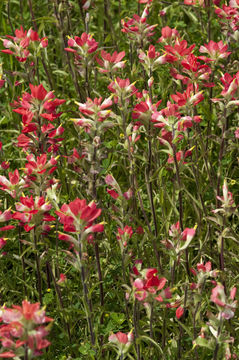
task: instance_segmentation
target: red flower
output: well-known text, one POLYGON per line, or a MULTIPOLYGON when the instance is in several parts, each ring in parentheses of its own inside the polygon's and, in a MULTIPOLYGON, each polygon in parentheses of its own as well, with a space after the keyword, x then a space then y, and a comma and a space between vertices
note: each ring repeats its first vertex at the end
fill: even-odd
POLYGON ((139 53, 139 57, 140 61, 146 70, 150 75, 150 72, 155 70, 158 66, 159 65, 165 64, 167 61, 167 55, 163 54, 162 56, 158 51, 156 51, 154 46, 151 44, 149 47, 148 51, 145 53, 144 51, 140 50, 139 53))
POLYGON ((12 358, 16 356, 15 353, 12 352, 12 351, 8 351, 6 352, 0 353, 0 358, 12 358))
POLYGON ((23 125, 27 125, 31 123, 36 118, 34 117, 39 115, 43 117, 48 114, 52 114, 52 120, 55 119, 61 115, 56 113, 55 111, 57 107, 65 102, 65 100, 55 98, 53 91, 49 92, 44 88, 42 84, 35 86, 30 83, 31 94, 26 92, 23 95, 19 102, 13 102, 12 107, 16 108, 12 111, 19 113, 22 117, 23 125))
MULTIPOLYGON (((44 146, 39 144, 39 140, 41 137, 41 144, 47 143, 51 145, 47 149, 48 152, 53 150, 50 148, 58 141, 63 139, 56 139, 52 140, 48 138, 55 137, 58 129, 48 122, 52 122, 59 117, 62 113, 56 113, 56 108, 65 102, 65 100, 55 98, 53 91, 48 92, 41 84, 37 86, 30 84, 31 93, 24 93, 21 98, 20 98, 11 105, 14 109, 13 111, 21 115, 22 117, 22 134, 18 138, 18 146, 28 150, 29 147, 34 148, 44 146), (42 137, 42 133, 44 133, 44 138, 42 137), (30 133, 32 134, 28 135, 24 135, 30 133)), ((53 151, 57 151, 56 146, 53 151)), ((41 148, 41 152, 46 151, 41 148)))
MULTIPOLYGON (((227 57, 232 53, 227 51, 228 47, 228 45, 222 43, 224 42, 220 41, 217 43, 211 40, 208 44, 204 44, 204 46, 201 46, 199 50, 202 53, 208 53, 210 57, 210 59, 215 61, 219 59, 227 58, 227 57)), ((202 58, 204 57, 200 57, 198 58, 202 58)))
POLYGON ((4 53, 15 55, 16 59, 20 62, 25 62, 27 59, 31 54, 31 47, 32 43, 39 42, 39 46, 42 47, 47 47, 48 43, 48 41, 46 37, 40 39, 38 33, 30 28, 28 31, 24 31, 22 26, 21 25, 20 29, 16 29, 15 32, 15 37, 13 36, 7 35, 5 36, 9 39, 3 39, 3 44, 6 49, 1 51, 4 53))
POLYGON ((66 281, 67 278, 65 274, 61 273, 60 275, 60 279, 56 282, 59 284, 60 284, 66 281))
POLYGON ((46 172, 49 169, 48 174, 52 174, 56 168, 57 161, 56 158, 52 157, 51 158, 51 159, 47 161, 47 155, 45 154, 40 155, 42 156, 37 156, 36 160, 35 157, 33 154, 31 154, 27 156, 28 163, 26 163, 24 171, 25 170, 26 175, 38 174, 42 174, 46 172))
POLYGON ((179 306, 176 311, 176 315, 177 319, 180 319, 184 313, 184 309, 180 306, 179 306))
POLYGON ((33 350, 34 355, 38 353, 36 351, 46 347, 51 343, 44 337, 48 335, 48 330, 44 327, 44 323, 53 321, 54 320, 46 316, 44 308, 40 309, 39 303, 31 304, 25 299, 20 307, 15 305, 11 308, 1 307, 1 320, 3 323, 0 328, 0 340, 2 344, 3 350, 8 350, 1 353, 0 357, 10 358, 15 356, 14 351, 21 347, 20 351, 24 353, 26 346, 33 350))
POLYGON ((96 204, 93 201, 87 205, 86 200, 81 200, 78 198, 68 204, 63 204, 60 210, 55 213, 60 217, 60 221, 64 226, 64 231, 69 232, 81 232, 87 227, 89 228, 87 232, 103 232, 103 225, 99 227, 95 227, 95 225, 91 226, 94 220, 101 215, 101 209, 97 208, 96 204))
POLYGON ((20 178, 18 170, 16 169, 13 173, 9 172, 9 180, 4 176, 0 175, 0 189, 6 192, 12 196, 14 198, 16 197, 17 193, 21 191, 24 186, 25 188, 25 182, 22 178, 20 181, 20 178))
POLYGON ((114 199, 116 199, 120 196, 119 195, 114 189, 108 189, 107 187, 107 191, 110 196, 114 199))
POLYGON ((187 5, 194 5, 205 6, 204 1, 205 0, 184 0, 184 4, 187 5))
POLYGON ((124 51, 117 53, 116 51, 111 55, 105 51, 103 50, 102 49, 101 54, 102 59, 101 59, 97 57, 96 59, 97 63, 102 67, 98 70, 102 73, 114 72, 118 70, 116 69, 124 68, 125 64, 125 61, 121 61, 124 57, 125 56, 125 52, 124 51))
POLYGON ((125 104, 129 103, 129 99, 132 95, 136 93, 137 91, 136 86, 135 88, 134 83, 130 83, 130 81, 127 77, 127 79, 122 79, 118 77, 108 85, 108 89, 114 94, 115 94, 115 98, 114 99, 117 104, 118 102, 120 106, 125 106, 125 104))
POLYGON ((127 334, 120 332, 118 332, 115 334, 110 335, 108 339, 109 341, 110 342, 114 344, 118 347, 120 355, 121 354, 126 354, 128 351, 133 341, 134 337, 132 333, 133 332, 130 332, 127 334))
POLYGON ((162 35, 158 40, 157 42, 168 42, 166 41, 174 39, 180 36, 179 35, 179 34, 177 30, 176 29, 172 29, 168 26, 161 28, 161 33, 162 35))
POLYGON ((183 106, 191 106, 191 105, 195 106, 203 100, 204 98, 202 91, 198 92, 198 86, 194 87, 193 84, 188 84, 186 91, 183 93, 176 92, 178 93, 171 95, 171 97, 180 107, 183 106))
POLYGON ((236 289, 234 286, 231 290, 229 299, 227 299, 224 288, 224 286, 220 284, 217 284, 215 288, 212 289, 211 297, 211 301, 215 303, 219 309, 221 313, 223 318, 227 319, 227 320, 233 317, 236 309, 237 301, 235 300, 234 302, 234 300, 236 293, 236 289))
POLYGON ((74 52, 74 53, 78 52, 80 56, 86 56, 86 54, 90 54, 96 51, 98 47, 98 42, 96 42, 92 35, 88 34, 84 32, 80 37, 76 36, 73 38, 69 38, 68 43, 69 48, 65 48, 66 51, 74 52))
POLYGON ((168 56, 167 58, 168 62, 172 62, 179 61, 183 60, 185 57, 192 53, 193 49, 195 48, 195 44, 191 45, 188 49, 187 46, 187 42, 186 40, 182 40, 176 39, 175 44, 171 46, 172 45, 167 45, 164 47, 168 56))
POLYGON ((148 9, 148 5, 147 4, 140 18, 140 15, 134 14, 132 18, 128 18, 126 22, 123 18, 121 21, 122 26, 122 30, 121 31, 128 34, 130 39, 136 39, 140 44, 148 37, 150 37, 154 35, 154 30, 157 25, 150 25, 146 23, 146 20, 149 13, 148 9))
POLYGON ((153 115, 156 111, 157 113, 157 109, 160 104, 162 100, 158 101, 156 104, 152 104, 151 100, 146 94, 145 100, 140 102, 141 103, 136 104, 133 110, 132 117, 134 119, 138 119, 144 123, 145 124, 146 124, 153 119, 153 115))
POLYGON ((117 235, 117 239, 121 241, 121 242, 124 247, 127 246, 127 241, 132 237, 133 233, 132 227, 127 225, 123 228, 125 229, 118 228, 118 234, 120 235, 117 235))
POLYGON ((164 298, 169 298, 171 297, 171 293, 168 288, 162 291, 161 291, 164 287, 167 281, 165 277, 159 278, 156 274, 158 273, 157 269, 153 268, 149 268, 151 269, 146 269, 141 271, 140 273, 142 274, 142 278, 138 278, 134 281, 133 286, 135 290, 134 294, 136 298, 140 301, 144 301, 145 299, 149 298, 153 295, 155 295, 155 300, 162 302, 164 298))
POLYGON ((36 225, 40 225, 43 221, 52 221, 56 219, 48 214, 49 210, 52 208, 52 204, 46 203, 44 197, 40 197, 38 196, 33 199, 33 196, 27 197, 20 197, 20 202, 16 203, 15 206, 17 211, 13 214, 13 218, 20 221, 24 226, 25 231, 29 231, 35 227, 36 225))

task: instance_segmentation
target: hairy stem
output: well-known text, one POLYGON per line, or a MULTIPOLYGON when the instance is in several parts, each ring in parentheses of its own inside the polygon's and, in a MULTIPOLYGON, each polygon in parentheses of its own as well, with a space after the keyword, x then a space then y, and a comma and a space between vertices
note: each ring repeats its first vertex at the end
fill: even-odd
MULTIPOLYGON (((53 282, 55 289, 59 302, 61 309, 63 310, 65 309, 62 298, 61 292, 59 287, 56 281, 56 279, 53 273, 50 263, 47 261, 46 265, 47 265, 49 272, 53 281, 53 282)), ((64 320, 68 336, 69 340, 70 344, 71 342, 71 336, 69 323, 64 319, 64 320)))
POLYGON ((133 314, 134 331, 135 335, 134 340, 137 356, 137 360, 141 360, 140 350, 140 346, 141 345, 137 344, 137 340, 139 336, 138 331, 138 304, 135 299, 134 303, 133 314))
POLYGON ((38 253, 37 244, 37 238, 35 232, 35 227, 33 230, 34 249, 35 253, 36 271, 37 285, 37 289, 38 291, 40 304, 43 305, 42 296, 42 281, 40 265, 40 258, 38 253))
POLYGON ((88 288, 86 282, 85 267, 84 269, 83 260, 82 249, 83 249, 81 240, 79 235, 79 240, 80 244, 79 249, 80 271, 81 279, 82 283, 83 291, 85 302, 87 309, 86 313, 89 330, 90 332, 91 344, 94 348, 95 342, 95 336, 93 324, 93 309, 91 300, 89 297, 88 293, 88 288))

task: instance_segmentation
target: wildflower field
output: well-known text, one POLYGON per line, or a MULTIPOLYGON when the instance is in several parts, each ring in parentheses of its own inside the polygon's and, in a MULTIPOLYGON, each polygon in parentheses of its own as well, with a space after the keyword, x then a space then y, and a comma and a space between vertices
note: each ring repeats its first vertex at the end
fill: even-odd
POLYGON ((239 137, 239 0, 1 0, 0 5, 0 299, 0 359, 30 360, 36 358, 50 360, 160 360, 187 359, 204 360, 239 359, 239 313, 237 304, 239 271, 239 189, 238 185, 239 137))

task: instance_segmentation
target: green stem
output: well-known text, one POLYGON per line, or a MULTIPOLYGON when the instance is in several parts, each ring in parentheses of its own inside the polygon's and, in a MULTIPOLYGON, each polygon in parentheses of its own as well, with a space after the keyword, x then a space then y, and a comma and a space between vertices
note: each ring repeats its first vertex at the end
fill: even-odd
POLYGON ((135 335, 134 340, 137 356, 137 360, 141 360, 140 349, 140 344, 137 343, 137 340, 139 336, 138 333, 138 304, 135 298, 134 302, 133 315, 134 331, 135 335))
MULTIPOLYGON (((64 306, 60 289, 56 281, 56 279, 53 273, 50 263, 47 261, 46 265, 47 265, 49 272, 53 281, 53 282, 58 298, 61 309, 64 310, 64 306)), ((69 339, 70 344, 71 342, 71 336, 69 323, 64 319, 65 324, 67 332, 69 339)))
POLYGON ((94 348, 95 342, 95 335, 93 325, 93 309, 91 299, 89 299, 88 292, 88 288, 86 282, 86 278, 85 271, 83 263, 82 252, 83 249, 81 237, 79 235, 79 256, 80 268, 80 272, 83 290, 84 298, 85 298, 85 302, 87 309, 86 313, 87 319, 88 324, 90 333, 91 340, 91 344, 94 348))
POLYGON ((42 297, 42 281, 40 265, 40 258, 38 253, 37 244, 37 238, 35 232, 35 227, 33 230, 34 248, 35 254, 36 270, 37 284, 37 288, 39 296, 39 300, 42 307, 43 304, 42 297))

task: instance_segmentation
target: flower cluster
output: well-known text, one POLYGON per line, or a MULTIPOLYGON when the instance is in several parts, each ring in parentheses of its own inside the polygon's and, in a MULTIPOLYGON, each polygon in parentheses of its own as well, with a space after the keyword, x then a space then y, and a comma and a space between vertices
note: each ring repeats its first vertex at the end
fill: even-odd
POLYGON ((122 108, 129 103, 129 98, 134 94, 138 91, 137 90, 135 86, 134 87, 135 83, 130 83, 130 81, 127 77, 127 79, 122 79, 118 77, 108 85, 108 89, 115 95, 114 98, 115 103, 116 103, 122 108))
POLYGON ((148 38, 153 36, 154 34, 154 29, 155 29, 157 25, 150 25, 146 23, 147 17, 149 14, 148 6, 147 4, 141 16, 134 14, 132 18, 127 19, 127 21, 124 19, 121 20, 122 28, 122 32, 126 33, 129 37, 129 39, 137 41, 141 47, 148 38))
POLYGON ((160 53, 159 52, 155 50, 155 46, 151 45, 150 45, 148 50, 146 53, 142 50, 139 50, 139 57, 140 61, 146 70, 149 75, 160 65, 165 64, 167 61, 167 56, 166 54, 160 55, 160 53))
POLYGON ((69 52, 76 53, 81 57, 84 57, 88 55, 86 54, 91 54, 97 50, 98 46, 98 42, 96 42, 92 35, 88 34, 84 32, 79 38, 79 36, 75 36, 74 38, 69 37, 68 42, 68 44, 69 48, 65 48, 65 50, 69 52))
POLYGON ((50 215, 49 212, 52 207, 52 205, 46 202, 44 198, 38 196, 34 198, 31 196, 20 196, 20 201, 15 204, 16 210, 13 215, 13 219, 19 220, 20 225, 24 226, 25 231, 29 231, 40 225, 44 221, 48 222, 49 221, 54 221, 55 217, 50 215))
POLYGON ((39 51, 39 48, 44 48, 48 46, 48 41, 46 37, 40 38, 37 32, 31 29, 25 31, 21 25, 20 29, 15 29, 15 36, 6 35, 7 38, 3 40, 3 45, 5 48, 4 50, 0 50, 4 53, 10 54, 15 56, 18 61, 24 63, 29 58, 39 51))
POLYGON ((95 53, 98 47, 98 42, 96 42, 92 35, 88 34, 85 32, 80 36, 69 37, 68 42, 68 46, 65 50, 74 54, 74 59, 77 66, 79 72, 82 77, 85 77, 87 73, 89 68, 92 64, 95 58, 95 53))
POLYGON ((62 139, 57 137, 64 132, 64 128, 61 126, 55 127, 52 123, 62 114, 56 112, 57 107, 66 101, 62 99, 57 99, 54 95, 53 91, 48 92, 41 84, 37 86, 30 84, 31 93, 24 92, 22 98, 12 104, 13 111, 21 115, 22 119, 22 133, 18 138, 18 146, 26 149, 30 147, 38 149, 40 145, 41 151, 56 152, 60 145, 58 144, 62 139))
POLYGON ((98 224, 92 225, 95 219, 99 217, 101 213, 101 209, 97 208, 95 202, 93 201, 87 205, 86 200, 81 200, 78 198, 68 204, 63 204, 60 210, 55 212, 60 217, 60 221, 64 226, 64 231, 74 233, 76 232, 81 233, 85 231, 86 233, 93 232, 103 232, 104 228, 103 224, 98 224))
POLYGON ((217 196, 217 198, 220 202, 221 203, 221 207, 217 209, 213 210, 213 213, 221 213, 227 216, 230 216, 235 212, 236 208, 235 203, 233 198, 233 194, 229 191, 228 192, 228 187, 226 179, 225 178, 224 183, 222 188, 223 192, 223 196, 217 196))
POLYGON ((50 342, 46 338, 49 332, 49 326, 44 325, 45 323, 54 321, 53 319, 46 316, 44 308, 41 309, 39 303, 32 304, 25 299, 20 306, 13 305, 11 309, 3 306, 0 311, 1 321, 3 323, 0 327, 0 340, 2 345, 2 349, 0 355, 1 358, 20 358, 26 354, 25 349, 27 349, 27 355, 29 359, 42 354, 41 350, 49 346, 50 342))
POLYGON ((188 247, 194 237, 196 232, 196 228, 185 228, 182 233, 181 231, 179 222, 176 223, 171 226, 169 232, 169 236, 173 239, 171 240, 167 239, 162 241, 166 247, 166 248, 171 249, 177 254, 181 253, 180 252, 188 247))
POLYGON ((166 285, 167 279, 163 277, 159 278, 157 269, 153 268, 145 269, 140 271, 136 268, 134 268, 134 272, 136 276, 140 276, 135 279, 133 283, 133 290, 135 298, 140 301, 149 302, 153 299, 158 300, 156 301, 162 302, 166 299, 170 299, 172 297, 171 292, 169 287, 163 290, 164 286, 166 285))
MULTIPOLYGON (((113 116, 113 112, 108 108, 112 105, 112 101, 110 97, 105 99, 102 103, 102 97, 93 99, 87 98, 86 103, 77 103, 79 106, 79 110, 82 114, 80 118, 76 118, 72 119, 76 125, 84 128, 86 132, 94 134, 98 127, 101 126, 101 130, 102 128, 101 123, 109 117, 113 116)), ((109 125, 109 123, 104 123, 102 127, 109 125)))
POLYGON ((131 238, 133 234, 133 230, 131 226, 126 225, 123 229, 119 228, 118 229, 118 233, 117 238, 119 242, 121 251, 123 254, 124 249, 127 245, 128 242, 131 238))
POLYGON ((220 284, 217 284, 212 290, 211 297, 211 301, 215 303, 219 310, 219 317, 221 316, 227 320, 232 318, 234 315, 236 309, 237 303, 235 299, 236 293, 236 286, 231 289, 229 298, 226 297, 224 286, 220 284))
POLYGON ((14 169, 16 170, 13 173, 11 172, 8 173, 9 181, 6 176, 4 176, 0 175, 0 189, 6 192, 12 196, 10 197, 16 198, 21 192, 23 188, 27 187, 27 186, 24 179, 20 179, 20 177, 18 169, 14 169))
POLYGON ((117 347, 119 355, 120 356, 122 357, 123 355, 127 354, 132 343, 134 339, 134 336, 132 332, 130 332, 127 334, 120 332, 118 332, 115 334, 110 335, 108 339, 110 343, 114 344, 117 347))
POLYGON ((102 67, 99 68, 99 72, 102 73, 109 73, 111 74, 115 72, 119 69, 121 69, 125 67, 125 61, 122 61, 125 55, 125 51, 119 52, 118 54, 115 50, 112 55, 103 50, 100 52, 101 58, 97 57, 96 59, 97 63, 102 67))

